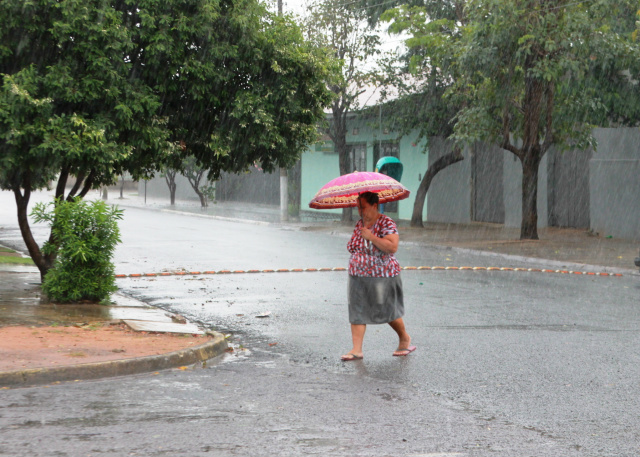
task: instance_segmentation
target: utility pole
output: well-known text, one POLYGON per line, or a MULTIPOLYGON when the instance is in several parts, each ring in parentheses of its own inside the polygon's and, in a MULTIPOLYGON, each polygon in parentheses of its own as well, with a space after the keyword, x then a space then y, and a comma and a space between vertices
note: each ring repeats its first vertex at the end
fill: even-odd
MULTIPOLYGON (((288 182, 287 169, 281 167, 280 170, 280 218, 283 222, 288 220, 288 182)), ((282 0, 277 0, 278 11, 278 15, 281 16, 283 15, 283 5, 282 0)))

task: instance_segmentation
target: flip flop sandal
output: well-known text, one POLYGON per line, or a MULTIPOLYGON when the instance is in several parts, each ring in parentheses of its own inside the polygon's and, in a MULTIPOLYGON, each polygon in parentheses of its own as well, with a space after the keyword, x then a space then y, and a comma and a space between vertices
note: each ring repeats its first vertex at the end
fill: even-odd
POLYGON ((400 350, 394 351, 393 356, 406 356, 412 352, 416 350, 416 346, 409 346, 408 348, 400 350))
POLYGON ((362 360, 363 358, 363 356, 359 356, 351 353, 349 353, 342 356, 341 355, 341 360, 344 361, 351 361, 362 360))

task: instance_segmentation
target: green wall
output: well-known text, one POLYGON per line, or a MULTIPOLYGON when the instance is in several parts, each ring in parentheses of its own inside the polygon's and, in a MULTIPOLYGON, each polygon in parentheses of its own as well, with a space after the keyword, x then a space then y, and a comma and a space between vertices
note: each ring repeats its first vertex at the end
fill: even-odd
MULTIPOLYGON (((380 142, 399 142, 399 158, 404 167, 401 183, 410 190, 411 194, 407 199, 398 202, 398 213, 389 216, 402 220, 410 220, 412 215, 415 193, 428 166, 428 154, 423 152, 425 141, 417 142, 417 134, 406 135, 398 140, 399 136, 397 132, 390 131, 386 134, 371 126, 365 121, 351 120, 348 124, 347 143, 366 143, 366 170, 358 171, 374 171, 374 144, 380 142)), ((338 155, 335 151, 331 140, 313 146, 301 156, 301 211, 329 213, 340 215, 342 210, 317 210, 309 208, 308 204, 322 186, 339 175, 338 155)), ((422 216, 426 221, 426 201, 422 216)))

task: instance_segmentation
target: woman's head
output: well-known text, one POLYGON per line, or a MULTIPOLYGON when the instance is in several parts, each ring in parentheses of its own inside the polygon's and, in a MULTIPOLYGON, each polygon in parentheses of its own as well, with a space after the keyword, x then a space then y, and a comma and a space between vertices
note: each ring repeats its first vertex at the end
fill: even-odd
POLYGON ((379 198, 377 193, 371 192, 364 192, 360 194, 359 193, 358 199, 360 200, 361 199, 365 201, 370 205, 378 205, 379 203, 379 198))
POLYGON ((360 217, 367 218, 377 215, 378 211, 379 198, 377 193, 369 192, 365 192, 358 195, 357 206, 360 217))

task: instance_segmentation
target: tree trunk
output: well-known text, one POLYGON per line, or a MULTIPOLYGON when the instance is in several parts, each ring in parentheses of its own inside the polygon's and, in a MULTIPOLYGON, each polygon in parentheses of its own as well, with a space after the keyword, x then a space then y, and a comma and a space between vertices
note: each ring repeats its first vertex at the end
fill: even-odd
POLYGON ((31 232, 28 219, 28 206, 30 198, 30 191, 25 189, 23 196, 19 190, 13 189, 14 194, 17 207, 17 214, 20 230, 27 249, 33 261, 40 271, 41 281, 43 281, 49 269, 52 267, 55 257, 44 255, 40 249, 31 232))
MULTIPOLYGON (((95 178, 95 172, 92 170, 87 177, 84 182, 84 185, 81 191, 78 195, 78 197, 83 198, 87 195, 88 192, 92 189, 95 178)), ((105 185, 105 191, 107 191, 107 187, 105 185)), ((106 196, 104 199, 107 200, 106 196)))
POLYGON ((208 206, 208 202, 206 197, 203 192, 199 188, 201 179, 204 175, 204 169, 194 173, 193 176, 186 176, 190 184, 195 192, 198 196, 200 200, 201 206, 204 208, 208 206))
MULTIPOLYGON (((346 134, 344 129, 340 129, 334 140, 334 145, 339 157, 339 172, 341 176, 351 172, 349 169, 350 160, 348 148, 346 142, 346 134)), ((349 207, 347 208, 343 208, 342 212, 341 223, 347 225, 351 225, 353 218, 353 208, 349 207)))
POLYGON ((168 168, 165 172, 165 181, 169 189, 170 193, 170 205, 175 207, 175 198, 177 186, 175 180, 177 172, 174 170, 168 170, 168 168))
POLYGON ((538 181, 539 167, 541 159, 540 155, 537 150, 532 151, 524 151, 522 163, 523 172, 522 185, 522 215, 520 239, 525 239, 538 240, 537 223, 538 219, 537 210, 537 201, 538 181))
MULTIPOLYGON (((544 97, 549 84, 536 76, 526 76, 525 81, 524 107, 525 105, 522 145, 520 156, 523 170, 522 185, 522 215, 520 239, 528 239, 535 240, 539 239, 537 231, 537 198, 539 166, 543 154, 540 143, 540 126, 544 97)), ((526 74, 529 74, 534 64, 530 62, 535 59, 535 55, 528 55, 525 65, 526 74)))
MULTIPOLYGON (((339 164, 339 172, 340 176, 352 172, 350 169, 350 161, 349 152, 346 139, 347 132, 346 123, 346 119, 348 112, 348 108, 345 104, 344 100, 339 99, 334 101, 332 108, 333 117, 331 123, 327 132, 334 143, 335 150, 338 154, 339 164)), ((352 222, 353 208, 343 208, 341 218, 341 223, 349 226, 352 222)), ((337 94, 341 93, 338 89, 333 91, 337 94)))
POLYGON ((444 169, 453 164, 463 160, 464 158, 459 147, 455 147, 452 151, 444 155, 435 161, 427 170, 416 193, 410 226, 415 227, 423 227, 423 210, 427 193, 430 187, 432 181, 437 174, 444 169))
POLYGON ((203 208, 209 207, 208 206, 208 202, 206 197, 201 191, 197 190, 196 191, 196 192, 200 200, 201 206, 203 208))
POLYGON ((69 192, 67 196, 67 201, 71 201, 75 196, 85 178, 86 174, 83 170, 76 175, 76 180, 72 188, 69 192))
POLYGON ((176 185, 177 184, 173 183, 169 186, 170 194, 170 204, 171 206, 175 206, 176 190, 176 185))

